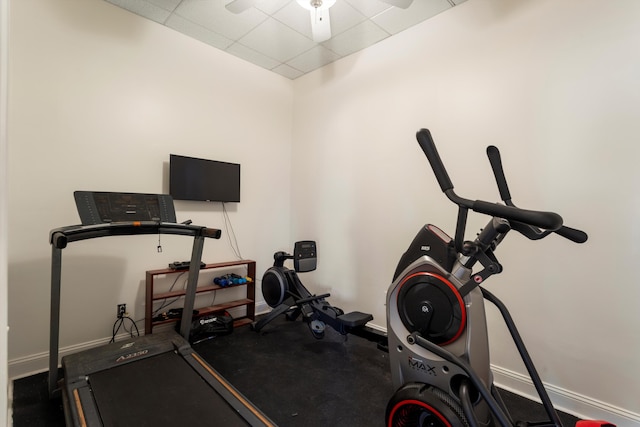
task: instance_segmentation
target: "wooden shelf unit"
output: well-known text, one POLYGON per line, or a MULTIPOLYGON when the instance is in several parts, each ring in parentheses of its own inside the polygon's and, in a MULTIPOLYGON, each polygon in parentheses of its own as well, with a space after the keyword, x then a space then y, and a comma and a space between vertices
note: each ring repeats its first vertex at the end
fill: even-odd
MULTIPOLYGON (((253 280, 247 283, 223 287, 214 284, 198 286, 195 292, 198 294, 206 292, 216 292, 239 287, 246 287, 246 298, 239 299, 209 306, 196 308, 199 314, 193 318, 217 312, 227 310, 236 307, 244 306, 247 309, 244 317, 234 318, 234 327, 240 326, 252 323, 255 319, 255 286, 256 264, 254 260, 242 260, 236 261, 207 264, 200 270, 213 269, 219 269, 245 265, 247 266, 247 276, 253 280)), ((151 334, 154 326, 176 322, 180 319, 170 319, 159 321, 153 321, 153 305, 154 301, 163 300, 174 298, 179 298, 185 295, 185 290, 178 290, 167 292, 154 293, 154 281, 156 276, 176 274, 187 272, 189 270, 176 270, 168 268, 146 271, 145 319, 145 334, 151 334)))

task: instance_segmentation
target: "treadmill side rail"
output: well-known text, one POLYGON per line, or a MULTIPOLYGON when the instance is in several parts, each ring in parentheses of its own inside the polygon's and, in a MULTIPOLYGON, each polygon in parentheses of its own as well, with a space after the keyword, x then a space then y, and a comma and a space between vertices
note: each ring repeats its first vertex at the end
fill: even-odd
POLYGON ((205 381, 223 397, 251 426, 260 427, 276 427, 277 425, 255 406, 241 393, 234 387, 220 374, 191 349, 188 349, 189 354, 184 355, 185 359, 190 364, 198 371, 205 381))
POLYGON ((194 238, 184 309, 185 317, 180 331, 183 337, 188 338, 191 322, 203 245, 205 237, 218 239, 221 235, 221 230, 188 224, 167 223, 148 221, 134 221, 130 222, 116 222, 83 226, 77 225, 63 227, 51 230, 49 239, 52 246, 51 286, 50 339, 49 364, 49 397, 57 396, 60 390, 56 387, 60 378, 58 371, 59 345, 60 305, 62 262, 62 250, 71 242, 109 236, 148 234, 172 234, 190 236, 194 238))

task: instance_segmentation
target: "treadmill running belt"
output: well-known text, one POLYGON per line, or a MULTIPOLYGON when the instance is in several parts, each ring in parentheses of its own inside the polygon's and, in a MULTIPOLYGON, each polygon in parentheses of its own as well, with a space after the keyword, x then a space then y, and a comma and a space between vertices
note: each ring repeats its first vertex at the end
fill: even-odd
POLYGON ((248 426, 247 422, 195 372, 182 357, 173 352, 168 352, 159 355, 99 372, 89 376, 89 380, 99 412, 105 427, 120 426, 192 426, 199 425, 234 426, 248 426))

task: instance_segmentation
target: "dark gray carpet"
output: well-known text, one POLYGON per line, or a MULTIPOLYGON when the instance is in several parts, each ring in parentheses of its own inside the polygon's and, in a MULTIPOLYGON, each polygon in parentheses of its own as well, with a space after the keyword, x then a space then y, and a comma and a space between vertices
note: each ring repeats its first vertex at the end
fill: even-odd
POLYGON ((315 339, 304 323, 275 320, 258 334, 245 328, 228 335, 193 347, 200 354, 280 426, 365 426, 384 425, 384 415, 387 401, 393 392, 389 371, 388 354, 376 348, 376 344, 351 335, 343 336, 328 328, 322 341, 315 339))
MULTIPOLYGON (((195 345, 194 349, 240 391, 281 427, 300 426, 339 426, 360 427, 384 426, 384 415, 387 402, 393 393, 388 364, 388 355, 377 349, 376 344, 355 336, 343 336, 328 328, 324 340, 315 340, 304 323, 284 321, 284 316, 269 325, 260 333, 253 332, 246 326, 235 330, 231 335, 223 336, 195 345)), ((49 401, 47 394, 47 373, 14 381, 13 414, 14 427, 65 426, 60 400, 49 401)), ((514 418, 538 421, 547 419, 541 405, 504 391, 503 397, 514 418)), ((560 414, 564 426, 574 426, 577 419, 565 414, 560 414)), ((203 420, 202 425, 216 426, 215 421, 203 420)))

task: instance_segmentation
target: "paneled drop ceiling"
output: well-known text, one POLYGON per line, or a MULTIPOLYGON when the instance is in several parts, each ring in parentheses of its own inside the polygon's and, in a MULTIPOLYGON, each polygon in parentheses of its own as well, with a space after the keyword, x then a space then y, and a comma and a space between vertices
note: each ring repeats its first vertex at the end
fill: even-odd
POLYGON ((372 45, 415 25, 465 1, 461 0, 414 0, 408 9, 397 8, 377 0, 337 0, 330 10, 331 38, 318 44, 312 40, 309 12, 303 8, 294 0, 260 0, 252 7, 237 15, 224 8, 232 0, 104 0, 124 9, 173 29, 188 36, 288 78, 293 79, 372 45))

